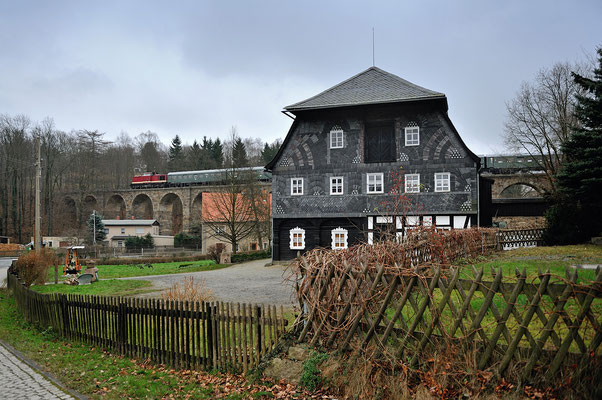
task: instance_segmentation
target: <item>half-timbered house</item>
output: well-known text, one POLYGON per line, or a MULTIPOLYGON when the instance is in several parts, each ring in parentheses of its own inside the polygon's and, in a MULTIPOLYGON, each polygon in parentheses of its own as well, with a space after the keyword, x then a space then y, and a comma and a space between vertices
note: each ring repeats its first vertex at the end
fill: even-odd
POLYGON ((287 260, 295 257, 297 253, 317 247, 340 249, 361 241, 373 241, 381 228, 388 227, 399 235, 418 224, 431 225, 446 229, 470 227, 479 223, 479 158, 466 146, 449 118, 447 98, 444 94, 421 87, 376 67, 372 67, 313 97, 286 107, 284 112, 294 115, 294 121, 277 155, 265 168, 273 173, 273 260, 287 260), (401 203, 403 210, 394 208, 401 203))

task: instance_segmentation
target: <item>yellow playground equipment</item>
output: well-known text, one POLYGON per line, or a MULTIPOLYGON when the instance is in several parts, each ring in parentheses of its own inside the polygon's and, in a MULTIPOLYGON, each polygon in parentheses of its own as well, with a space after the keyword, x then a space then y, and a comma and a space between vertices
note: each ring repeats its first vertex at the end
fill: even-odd
POLYGON ((78 274, 81 270, 81 266, 79 260, 78 254, 78 250, 86 248, 84 246, 72 246, 67 249, 65 263, 63 267, 63 274, 78 274))

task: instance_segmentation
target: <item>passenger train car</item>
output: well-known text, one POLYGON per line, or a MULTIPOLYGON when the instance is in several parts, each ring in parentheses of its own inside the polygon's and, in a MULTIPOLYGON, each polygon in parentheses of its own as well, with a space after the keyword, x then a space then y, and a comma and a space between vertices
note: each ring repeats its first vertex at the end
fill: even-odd
MULTIPOLYGON (((167 174, 162 174, 150 173, 134 176, 131 185, 131 189, 144 188, 169 187, 180 187, 200 185, 218 185, 223 183, 231 169, 215 169, 211 170, 187 171, 171 172, 167 174)), ((253 167, 249 168, 236 169, 236 173, 251 173, 256 174, 258 182, 271 182, 272 176, 270 172, 265 171, 263 167, 253 167)))
POLYGON ((480 157, 481 163, 481 168, 491 170, 491 169, 502 170, 541 170, 543 163, 542 156, 520 155, 489 155, 480 157))

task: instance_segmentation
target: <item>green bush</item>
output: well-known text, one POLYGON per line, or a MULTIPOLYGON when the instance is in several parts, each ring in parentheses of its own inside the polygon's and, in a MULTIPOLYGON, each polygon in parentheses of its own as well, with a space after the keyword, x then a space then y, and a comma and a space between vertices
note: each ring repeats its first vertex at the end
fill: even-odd
POLYGON ((318 367, 322 362, 329 358, 327 353, 322 353, 314 352, 310 358, 305 362, 303 366, 303 370, 302 374, 300 378, 300 385, 306 388, 310 391, 316 390, 322 383, 322 377, 320 371, 318 367))
POLYGON ((195 249, 201 247, 201 237, 197 235, 189 235, 185 233, 180 233, 174 236, 174 247, 180 247, 191 248, 195 249))
POLYGON ((231 262, 233 263, 244 262, 254 260, 267 258, 271 257, 271 248, 266 250, 256 251, 250 252, 236 253, 231 256, 231 262))
POLYGON ((546 212, 547 227, 544 233, 543 238, 547 245, 565 245, 581 243, 589 239, 583 230, 583 227, 589 224, 583 220, 591 217, 584 214, 579 206, 575 204, 571 204, 567 202, 560 202, 551 206, 546 212))
POLYGON ((128 249, 152 248, 154 248, 154 240, 152 236, 148 233, 147 235, 140 237, 136 236, 132 236, 128 237, 125 241, 125 247, 128 249))

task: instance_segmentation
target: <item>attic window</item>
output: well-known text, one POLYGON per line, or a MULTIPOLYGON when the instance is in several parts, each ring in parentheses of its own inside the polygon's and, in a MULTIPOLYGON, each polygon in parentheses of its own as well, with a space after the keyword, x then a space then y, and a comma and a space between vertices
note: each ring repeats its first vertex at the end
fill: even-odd
POLYGON ((343 148, 343 141, 344 133, 341 127, 335 125, 330 131, 330 147, 331 149, 338 148, 343 148))
POLYGON ((420 128, 414 123, 410 123, 406 128, 405 126, 405 146, 417 146, 420 144, 419 135, 420 128))

